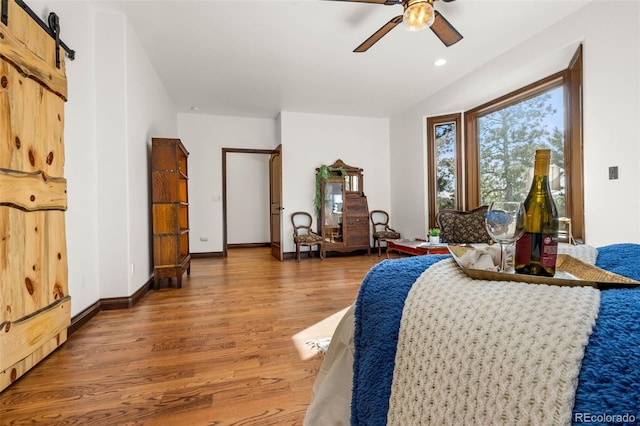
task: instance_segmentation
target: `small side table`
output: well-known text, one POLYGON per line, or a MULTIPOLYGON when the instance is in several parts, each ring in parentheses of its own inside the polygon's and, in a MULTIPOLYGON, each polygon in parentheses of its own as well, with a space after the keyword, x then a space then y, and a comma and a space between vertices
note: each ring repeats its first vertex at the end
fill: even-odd
POLYGON ((423 240, 417 240, 398 239, 394 240, 387 240, 387 246, 386 255, 389 260, 391 250, 401 253, 416 255, 443 254, 449 254, 448 246, 446 243, 438 244, 429 244, 423 240))

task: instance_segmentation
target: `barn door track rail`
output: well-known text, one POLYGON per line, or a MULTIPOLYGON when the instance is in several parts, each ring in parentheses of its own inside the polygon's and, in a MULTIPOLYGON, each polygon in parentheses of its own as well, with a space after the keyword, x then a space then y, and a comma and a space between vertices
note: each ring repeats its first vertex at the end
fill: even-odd
MULTIPOLYGON (((46 23, 22 0, 14 0, 16 4, 22 8, 41 28, 55 40, 56 48, 56 67, 60 69, 60 47, 62 47, 70 60, 75 60, 75 50, 69 48, 60 38, 60 30, 59 17, 53 12, 50 13, 48 17, 48 23, 46 23)), ((1 11, 0 20, 4 25, 8 25, 8 0, 1 0, 1 11)))

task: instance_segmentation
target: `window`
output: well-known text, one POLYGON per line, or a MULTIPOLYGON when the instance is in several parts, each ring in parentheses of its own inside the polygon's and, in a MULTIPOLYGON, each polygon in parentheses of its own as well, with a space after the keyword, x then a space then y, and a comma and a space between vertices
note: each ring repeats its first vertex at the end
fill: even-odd
POLYGON ((434 226, 436 213, 443 208, 471 209, 498 200, 524 200, 531 184, 533 161, 536 149, 549 147, 552 151, 552 164, 550 172, 551 188, 560 216, 571 217, 574 237, 584 239, 583 188, 583 162, 581 128, 581 92, 582 84, 580 47, 567 70, 555 74, 465 113, 465 152, 459 143, 452 149, 451 132, 460 133, 459 122, 452 121, 452 116, 435 117, 427 119, 427 140, 429 156, 429 200, 430 226, 434 226), (451 194, 451 181, 455 182, 456 192, 451 194), (464 164, 459 161, 462 155, 465 159, 464 164), (453 171, 451 162, 456 164, 453 171))
MULTIPOLYGON (((433 166, 429 168, 429 193, 435 195, 435 202, 429 204, 430 215, 433 219, 438 211, 445 209, 459 209, 462 199, 462 180, 459 172, 462 168, 461 153, 461 113, 427 119, 427 125, 430 133, 428 139, 433 142, 429 144, 429 156, 433 161, 433 166)), ((434 223, 429 227, 435 227, 434 223)))
POLYGON ((479 173, 479 205, 487 205, 493 201, 521 201, 526 198, 532 181, 533 161, 537 149, 550 148, 552 153, 552 162, 550 179, 552 191, 560 216, 565 216, 564 176, 564 143, 563 88, 561 79, 553 81, 548 88, 546 84, 537 88, 541 93, 534 93, 523 99, 518 99, 506 106, 501 105, 493 111, 479 112, 477 116, 477 141, 479 173))

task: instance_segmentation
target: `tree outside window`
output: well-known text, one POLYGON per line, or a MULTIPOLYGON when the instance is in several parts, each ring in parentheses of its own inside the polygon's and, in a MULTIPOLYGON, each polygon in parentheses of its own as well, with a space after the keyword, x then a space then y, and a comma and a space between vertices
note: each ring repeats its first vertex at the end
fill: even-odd
POLYGON ((552 164, 550 178, 551 188, 560 216, 565 216, 564 165, 564 148, 563 89, 561 85, 534 97, 483 115, 478 118, 478 125, 480 204, 488 204, 493 201, 524 201, 530 188, 533 175, 533 162, 536 150, 547 148, 552 150, 552 164))
POLYGON ((428 186, 430 194, 434 194, 429 203, 429 214, 432 219, 429 223, 429 227, 435 227, 435 217, 438 211, 445 209, 459 209, 463 198, 462 193, 462 182, 460 178, 462 170, 461 152, 462 148, 461 122, 462 118, 461 114, 453 114, 444 116, 427 118, 428 134, 428 154, 430 161, 428 186))
POLYGON ((455 158, 455 136, 456 130, 455 123, 443 123, 435 126, 436 156, 436 173, 437 203, 438 211, 445 209, 453 209, 457 206, 455 158))

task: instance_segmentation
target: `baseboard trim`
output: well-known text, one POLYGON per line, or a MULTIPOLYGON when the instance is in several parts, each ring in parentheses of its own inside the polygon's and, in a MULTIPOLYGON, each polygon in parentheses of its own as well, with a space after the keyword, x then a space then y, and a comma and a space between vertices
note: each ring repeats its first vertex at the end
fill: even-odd
POLYGON ((268 242, 264 242, 262 243, 245 243, 227 244, 228 249, 229 248, 250 248, 265 247, 269 247, 272 245, 268 242))
POLYGON ((67 336, 70 336, 76 331, 86 324, 91 319, 100 312, 100 299, 92 305, 88 307, 75 316, 71 319, 71 323, 67 330, 67 336))
POLYGON ((67 330, 67 336, 71 336, 75 332, 87 323, 101 311, 133 308, 139 301, 149 290, 153 284, 153 275, 146 283, 135 292, 132 296, 128 297, 108 298, 100 299, 72 318, 71 323, 67 330))
POLYGON ((192 259, 197 258, 206 258, 219 257, 223 257, 223 252, 203 252, 199 253, 190 253, 192 259))

